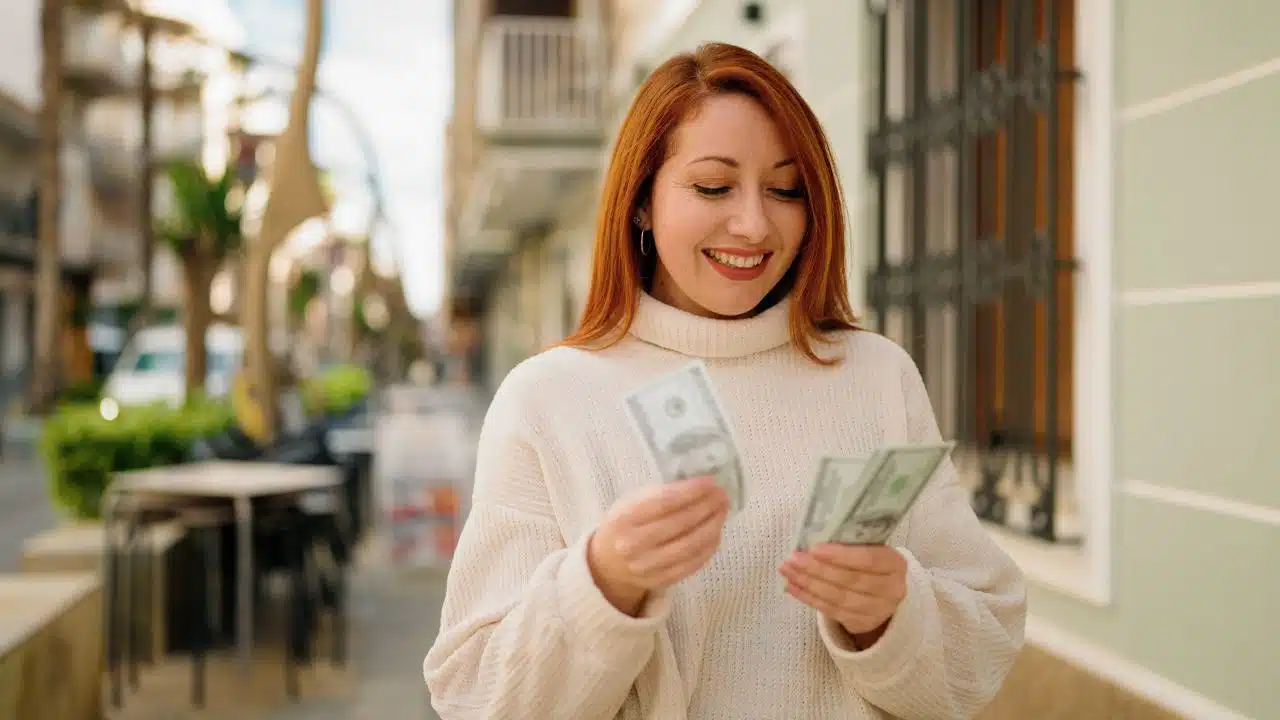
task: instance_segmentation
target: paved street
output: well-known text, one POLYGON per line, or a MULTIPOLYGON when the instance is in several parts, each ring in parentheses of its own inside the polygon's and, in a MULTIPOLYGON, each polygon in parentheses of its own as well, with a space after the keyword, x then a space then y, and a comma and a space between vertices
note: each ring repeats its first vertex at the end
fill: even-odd
POLYGON ((55 514, 49 501, 46 482, 38 459, 34 458, 9 457, 0 461, 0 572, 12 572, 17 570, 20 562, 22 542, 29 536, 51 527, 55 521, 55 514))
POLYGON ((421 668, 423 659, 436 635, 444 590, 443 573, 415 572, 397 573, 387 568, 367 565, 354 578, 352 615, 353 677, 351 690, 338 697, 325 697, 288 707, 272 715, 272 720, 437 720, 437 715, 431 710, 421 668))

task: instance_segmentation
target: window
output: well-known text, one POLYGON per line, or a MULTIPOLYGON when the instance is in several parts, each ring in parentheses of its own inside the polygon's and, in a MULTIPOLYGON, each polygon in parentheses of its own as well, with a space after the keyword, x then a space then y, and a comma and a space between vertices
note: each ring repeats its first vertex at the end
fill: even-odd
POLYGON ((1080 514, 1073 481, 1075 328, 1074 158, 1075 150, 1075 0, 901 0, 884 4, 871 18, 879 52, 873 68, 879 97, 868 147, 875 201, 876 262, 868 279, 870 320, 911 352, 927 381, 944 433, 958 439, 957 462, 971 487, 974 509, 983 519, 1055 544, 1081 540, 1080 514))
POLYGON ((144 351, 139 354, 133 368, 135 372, 184 372, 184 352, 166 352, 144 351))
MULTIPOLYGON (((185 372, 185 351, 144 351, 139 354, 133 366, 133 372, 180 373, 185 372)), ((239 368, 240 358, 238 353, 221 352, 209 350, 207 354, 206 367, 208 375, 232 375, 239 368)))

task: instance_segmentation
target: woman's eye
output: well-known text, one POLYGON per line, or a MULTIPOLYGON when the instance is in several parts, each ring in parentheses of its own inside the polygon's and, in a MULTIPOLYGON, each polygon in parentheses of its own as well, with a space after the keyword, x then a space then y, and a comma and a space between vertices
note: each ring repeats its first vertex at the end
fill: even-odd
POLYGON ((702 195, 711 197, 723 195, 729 191, 729 186, 722 186, 714 187, 695 184, 693 186, 698 193, 702 195))
POLYGON ((772 191, 778 196, 789 200, 800 199, 804 197, 804 192, 802 188, 798 187, 794 188, 777 188, 772 191))

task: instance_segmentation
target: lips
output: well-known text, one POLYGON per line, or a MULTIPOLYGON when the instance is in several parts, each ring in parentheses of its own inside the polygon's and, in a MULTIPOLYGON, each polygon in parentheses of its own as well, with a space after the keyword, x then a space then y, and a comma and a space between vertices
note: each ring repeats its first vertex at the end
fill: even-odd
POLYGON ((764 272, 772 253, 767 251, 747 251, 717 248, 703 249, 703 255, 715 270, 728 279, 738 281, 746 281, 755 279, 761 276, 764 272))

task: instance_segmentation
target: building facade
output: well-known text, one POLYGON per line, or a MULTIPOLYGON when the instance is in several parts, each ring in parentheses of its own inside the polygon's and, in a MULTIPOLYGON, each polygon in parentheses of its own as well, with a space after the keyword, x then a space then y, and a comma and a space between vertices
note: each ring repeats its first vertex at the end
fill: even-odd
MULTIPOLYGON (((61 239, 68 317, 60 344, 64 383, 87 379, 106 370, 118 349, 124 326, 138 305, 146 272, 142 258, 143 225, 169 213, 171 202, 163 167, 172 160, 210 160, 226 142, 227 113, 226 80, 237 72, 228 54, 195 38, 192 27, 171 18, 141 15, 124 3, 68 2, 63 4, 63 78, 61 239), (153 89, 151 152, 153 176, 144 184, 142 169, 142 24, 149 26, 153 62, 149 80, 153 89), (144 211, 143 187, 151 186, 150 209, 144 211)), ((0 12, 0 34, 7 59, 0 71, 0 93, 6 112, 0 112, 0 125, 7 127, 6 157, 14 161, 0 165, 0 186, 5 190, 0 212, 6 219, 6 247, 17 248, 14 238, 28 238, 34 246, 35 227, 23 213, 39 186, 33 157, 39 134, 34 117, 42 102, 39 83, 42 59, 39 23, 41 3, 37 0, 8 2, 0 12)), ((4 290, 11 296, 0 331, 8 348, 31 348, 31 284, 12 268, 30 267, 32 261, 25 255, 5 273, 4 290)), ((175 256, 160 242, 150 265, 152 297, 161 317, 176 315, 182 299, 181 272, 175 256)), ((0 388, 0 399, 7 407, 25 385, 27 362, 12 351, 0 358, 8 394, 0 388)))
POLYGON ((448 279, 445 309, 460 338, 485 337, 484 343, 466 343, 450 372, 494 385, 516 362, 565 336, 583 296, 581 257, 584 235, 576 228, 590 224, 592 197, 608 129, 607 100, 609 4, 597 0, 493 0, 458 4, 455 14, 455 105, 448 131, 446 253, 448 279), (465 328, 480 326, 483 333, 468 332, 465 328))
MULTIPOLYGON (((641 77, 665 57, 715 39, 759 51, 786 72, 820 116, 835 153, 848 206, 851 297, 869 327, 900 341, 920 364, 945 433, 958 439, 957 462, 971 489, 974 509, 1029 576, 1028 647, 988 718, 1174 717, 1239 719, 1280 716, 1273 669, 1280 666, 1274 611, 1280 604, 1274 568, 1280 551, 1280 455, 1269 450, 1280 394, 1268 371, 1280 365, 1280 256, 1267 206, 1280 158, 1280 35, 1267 30, 1280 14, 1270 4, 1127 0, 791 0, 673 0, 651 3, 616 1, 589 14, 605 41, 595 165, 541 204, 537 222, 519 225, 520 242, 490 245, 483 282, 459 258, 458 248, 481 240, 475 224, 450 225, 453 293, 466 292, 485 382, 492 388, 514 364, 570 331, 585 293, 599 174, 611 133, 641 77)), ((476 128, 467 93, 494 93, 493 77, 461 75, 452 142, 476 128)), ((489 196, 495 212, 510 212, 549 184, 512 171, 502 192, 489 196)), ((475 66, 476 34, 458 33, 459 73, 475 66)), ((559 145, 534 137, 532 147, 555 153, 559 145)), ((455 153, 449 178, 461 178, 455 153)))

